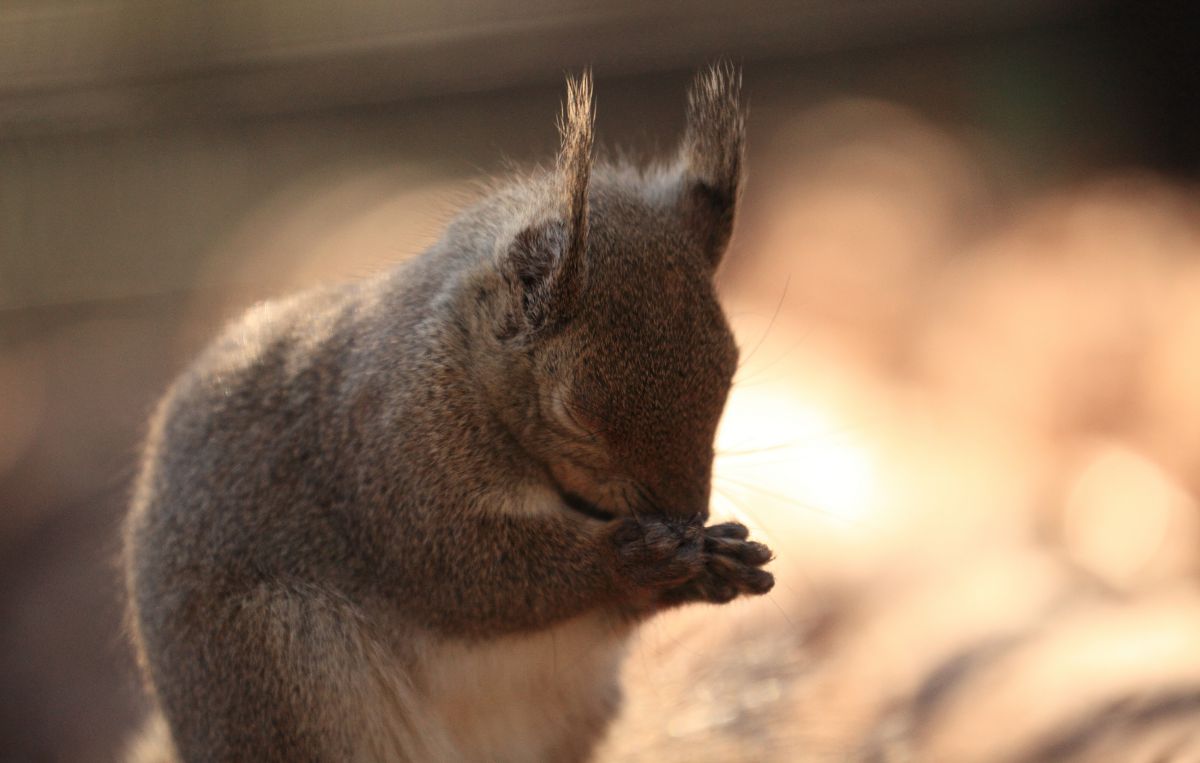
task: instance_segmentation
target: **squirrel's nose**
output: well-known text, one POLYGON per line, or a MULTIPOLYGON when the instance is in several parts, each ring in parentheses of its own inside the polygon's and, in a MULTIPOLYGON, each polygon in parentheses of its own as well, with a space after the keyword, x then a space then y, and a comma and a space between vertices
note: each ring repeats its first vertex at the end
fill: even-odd
POLYGON ((708 480, 698 481, 693 479, 673 481, 664 480, 654 487, 646 491, 652 497, 645 509, 653 513, 679 519, 698 519, 706 521, 709 515, 710 488, 708 480))

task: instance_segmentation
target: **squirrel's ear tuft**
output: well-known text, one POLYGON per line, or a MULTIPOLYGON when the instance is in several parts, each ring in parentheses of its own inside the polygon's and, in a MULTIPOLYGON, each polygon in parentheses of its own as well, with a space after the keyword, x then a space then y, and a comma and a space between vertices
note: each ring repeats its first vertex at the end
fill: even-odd
POLYGON ((550 218, 526 228, 516 235, 511 243, 504 269, 507 280, 518 293, 519 313, 504 333, 511 335, 538 330, 547 325, 567 320, 573 312, 585 286, 585 259, 588 229, 588 194, 592 163, 594 113, 591 72, 586 70, 578 80, 568 78, 566 100, 559 122, 561 145, 553 180, 553 200, 550 218))
POLYGON ((686 134, 681 148, 685 185, 683 202, 691 223, 703 234, 708 257, 714 266, 720 261, 731 236, 741 185, 745 136, 745 113, 741 103, 741 70, 727 62, 721 62, 698 74, 689 92, 686 134))
POLYGON ((586 243, 587 231, 588 193, 593 156, 594 106, 592 91, 592 78, 590 70, 586 70, 578 80, 567 79, 567 99, 560 120, 561 147, 556 168, 559 187, 561 210, 571 230, 571 258, 581 260, 586 243))

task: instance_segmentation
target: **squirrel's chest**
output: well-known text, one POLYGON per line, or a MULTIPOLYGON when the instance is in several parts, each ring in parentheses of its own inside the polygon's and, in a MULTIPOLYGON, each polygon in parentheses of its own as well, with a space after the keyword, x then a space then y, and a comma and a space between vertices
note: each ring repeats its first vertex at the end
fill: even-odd
POLYGON ((426 651, 424 677, 429 709, 466 760, 513 761, 581 759, 603 732, 619 704, 619 670, 630 628, 601 615, 588 615, 538 633, 505 638, 481 644, 439 644, 426 651))

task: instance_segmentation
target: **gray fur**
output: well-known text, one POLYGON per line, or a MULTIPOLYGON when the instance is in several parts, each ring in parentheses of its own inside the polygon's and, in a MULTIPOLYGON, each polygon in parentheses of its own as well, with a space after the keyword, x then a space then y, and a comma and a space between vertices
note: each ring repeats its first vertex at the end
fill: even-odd
MULTIPOLYGON (((599 666, 595 686, 573 687, 557 726, 511 744, 480 732, 477 747, 454 737, 454 722, 433 709, 435 688, 451 669, 450 654, 502 662, 545 633, 582 633, 579 643, 624 637, 632 624, 666 607, 693 601, 721 602, 770 590, 769 551, 731 523, 706 528, 714 433, 736 364, 736 351, 710 279, 730 233, 741 171, 742 121, 733 69, 719 68, 699 76, 692 94, 687 135, 677 165, 645 172, 593 164, 591 77, 570 84, 557 167, 503 186, 460 215, 426 254, 373 280, 327 288, 255 308, 212 345, 171 388, 154 418, 126 531, 125 555, 132 628, 144 676, 162 711, 152 724, 162 746, 140 745, 142 759, 285 761, 462 757, 515 758, 530 750, 549 760, 583 760, 616 710, 615 672, 599 666)), ((489 707, 469 707, 472 728, 487 730, 489 707)))

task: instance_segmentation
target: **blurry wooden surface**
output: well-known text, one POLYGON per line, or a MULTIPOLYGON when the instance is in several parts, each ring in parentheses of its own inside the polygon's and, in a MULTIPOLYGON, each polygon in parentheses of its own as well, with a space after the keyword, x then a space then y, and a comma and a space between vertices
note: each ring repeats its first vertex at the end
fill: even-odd
POLYGON ((745 59, 813 54, 957 34, 978 34, 1071 18, 1093 4, 1079 0, 1043 0, 1018 4, 973 0, 871 0, 863 2, 765 0, 673 2, 666 0, 426 0, 347 2, 331 0, 13 0, 0 7, 0 132, 53 131, 156 121, 202 119, 219 114, 264 114, 555 82, 563 69, 591 65, 606 73, 635 73, 684 67, 722 55, 745 59))

